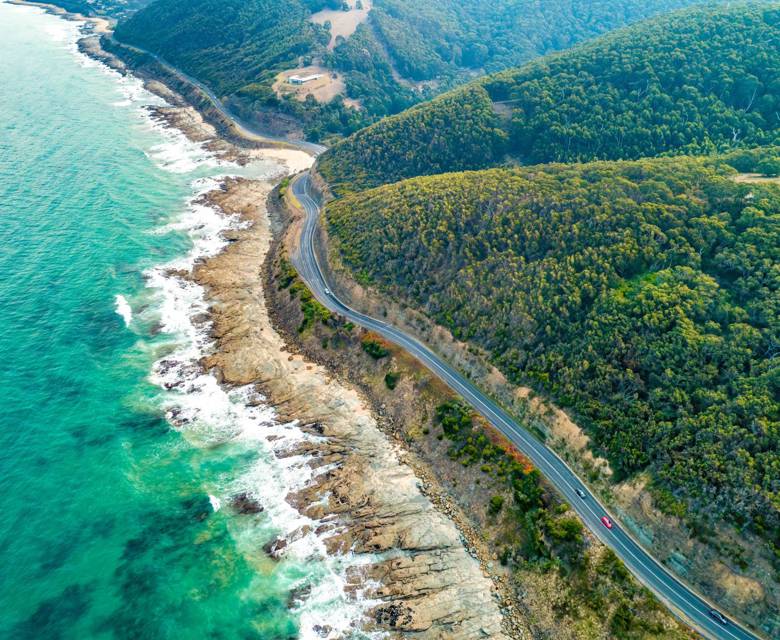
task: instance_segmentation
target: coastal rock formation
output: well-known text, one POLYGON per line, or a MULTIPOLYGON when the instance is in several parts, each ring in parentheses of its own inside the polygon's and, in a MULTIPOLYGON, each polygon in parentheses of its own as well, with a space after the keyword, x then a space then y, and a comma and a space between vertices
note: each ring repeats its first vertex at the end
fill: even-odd
MULTIPOLYGON (((271 326, 265 303, 260 270, 271 241, 270 226, 264 204, 270 188, 264 183, 229 179, 224 189, 209 194, 210 201, 227 213, 240 215, 247 226, 233 233, 231 244, 220 254, 195 269, 194 279, 206 288, 210 298, 214 336, 217 347, 203 364, 208 370, 217 370, 223 383, 238 386, 254 384, 271 399, 282 419, 297 420, 318 437, 290 455, 306 454, 317 471, 311 484, 287 499, 305 515, 318 523, 318 530, 331 553, 355 553, 366 558, 351 571, 348 588, 376 602, 367 626, 393 632, 397 637, 470 639, 479 638, 506 638, 492 582, 467 551, 457 528, 423 493, 411 468, 400 461, 400 452, 380 430, 367 405, 357 391, 331 378, 325 369, 289 352, 279 334, 271 326)), ((274 553, 283 549, 287 541, 274 541, 274 553)))

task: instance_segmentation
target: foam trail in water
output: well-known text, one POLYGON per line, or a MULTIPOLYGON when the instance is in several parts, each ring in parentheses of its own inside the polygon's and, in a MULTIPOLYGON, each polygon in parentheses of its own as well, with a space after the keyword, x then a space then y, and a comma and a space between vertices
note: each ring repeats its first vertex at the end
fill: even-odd
POLYGON ((346 592, 348 570, 375 558, 368 556, 328 556, 325 540, 333 532, 316 533, 322 523, 302 515, 286 500, 286 496, 304 488, 318 475, 328 471, 328 467, 312 467, 310 455, 297 453, 303 444, 321 441, 321 437, 305 432, 295 423, 280 424, 274 412, 253 386, 224 389, 213 375, 202 370, 201 360, 214 350, 204 289, 188 276, 195 263, 219 253, 227 243, 222 235, 225 230, 239 228, 242 224, 238 218, 223 215, 199 197, 220 184, 212 179, 200 179, 193 184, 196 194, 180 219, 163 227, 159 233, 186 232, 192 241, 192 251, 179 259, 146 271, 147 284, 158 293, 157 320, 162 333, 174 339, 173 348, 154 364, 152 380, 168 392, 161 399, 167 418, 196 447, 238 446, 257 455, 251 464, 235 477, 209 487, 209 498, 215 511, 240 494, 263 506, 260 531, 265 531, 265 540, 258 540, 258 529, 250 530, 251 539, 236 542, 251 555, 260 546, 278 539, 285 541, 274 554, 282 564, 281 575, 290 574, 290 588, 308 587, 308 595, 294 606, 300 625, 299 638, 341 638, 358 628, 366 610, 375 603, 361 597, 350 597, 346 592))
MULTIPOLYGON (((327 467, 314 468, 308 455, 295 454, 303 443, 319 441, 320 437, 304 432, 296 423, 280 424, 275 414, 253 386, 235 389, 224 389, 213 375, 203 371, 201 360, 213 350, 205 291, 189 275, 197 262, 219 253, 227 245, 222 233, 242 226, 239 218, 226 216, 202 200, 201 196, 221 185, 215 176, 193 181, 193 194, 182 215, 156 233, 184 233, 191 239, 191 251, 177 260, 145 270, 144 277, 157 303, 135 311, 143 326, 156 324, 161 334, 153 343, 160 353, 149 379, 163 389, 160 402, 170 423, 194 446, 215 452, 222 446, 239 447, 252 461, 244 468, 212 478, 203 488, 215 513, 241 493, 263 506, 261 515, 237 517, 231 527, 237 546, 250 559, 266 544, 282 538, 285 543, 277 554, 281 584, 292 592, 300 587, 309 587, 308 595, 297 600, 292 608, 298 619, 300 639, 381 638, 383 633, 358 633, 366 611, 375 604, 358 592, 355 597, 345 593, 348 571, 379 559, 369 555, 327 555, 324 533, 316 533, 321 522, 302 516, 286 499, 287 495, 305 487, 327 467)), ((145 90, 140 80, 131 76, 123 76, 79 53, 84 66, 94 67, 115 77, 122 99, 115 104, 119 108, 137 108, 143 126, 156 131, 161 142, 143 151, 162 170, 185 174, 204 170, 223 176, 242 173, 239 167, 219 160, 201 144, 191 142, 180 131, 166 127, 151 115, 149 106, 166 106, 164 101, 145 90)), ((116 295, 115 309, 128 326, 133 320, 133 311, 124 296, 116 295)), ((252 174, 256 177, 278 175, 280 168, 271 164, 252 174)))
POLYGON ((126 327, 129 327, 132 320, 132 309, 125 297, 121 294, 115 295, 115 309, 117 314, 123 318, 126 327))

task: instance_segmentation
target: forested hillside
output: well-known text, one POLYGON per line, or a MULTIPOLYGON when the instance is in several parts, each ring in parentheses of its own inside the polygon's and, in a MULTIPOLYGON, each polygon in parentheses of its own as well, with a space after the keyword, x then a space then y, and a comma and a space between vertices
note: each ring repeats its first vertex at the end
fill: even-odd
POLYGON ((220 96, 235 95, 248 110, 274 109, 300 119, 309 138, 324 139, 335 134, 348 134, 384 116, 393 114, 482 73, 501 70, 646 17, 698 3, 706 0, 660 0, 650 3, 633 0, 557 0, 541 3, 506 0, 373 0, 368 22, 361 24, 350 38, 339 38, 333 51, 325 48, 330 39, 327 29, 309 21, 311 14, 323 8, 338 8, 342 3, 335 0, 159 0, 117 27, 117 39, 155 52, 213 87, 220 96), (271 88, 277 72, 313 63, 344 74, 345 96, 359 103, 358 109, 338 98, 326 105, 280 97, 271 88))
POLYGON ((461 74, 465 69, 489 73, 515 66, 543 54, 568 48, 574 44, 645 18, 697 4, 701 0, 657 0, 653 2, 633 0, 555 0, 544 2, 518 2, 514 0, 440 0, 436 2, 415 0, 375 0, 374 24, 398 71, 411 80, 428 80, 461 74))
POLYGON ((415 108, 371 126, 345 143, 361 155, 361 162, 351 165, 341 162, 339 154, 326 153, 320 161, 319 169, 328 179, 332 190, 337 194, 348 192, 355 183, 367 188, 400 180, 409 176, 457 170, 475 169, 499 160, 507 137, 500 128, 488 94, 480 85, 474 85, 436 98, 423 108, 415 108), (405 155, 401 160, 398 155, 400 148, 405 155))
MULTIPOLYGON (((721 519, 753 530, 777 546, 780 531, 780 186, 737 183, 729 167, 700 159, 676 158, 490 170, 417 178, 343 198, 327 205, 326 216, 336 251, 358 277, 421 309, 460 338, 482 345, 510 380, 543 390, 571 412, 610 461, 619 479, 648 470, 659 504, 701 530, 721 519)), ((744 153, 728 160, 747 169, 767 159, 744 153)), ((777 159, 777 149, 763 155, 777 159)))
MULTIPOLYGON (((484 145, 490 151, 470 161, 492 167, 503 152, 524 163, 602 159, 628 159, 672 153, 703 153, 773 142, 780 131, 780 6, 755 3, 722 9, 696 9, 650 20, 564 52, 542 58, 517 69, 474 82, 489 94, 507 139, 490 131, 484 145)), ((450 141, 456 146, 458 135, 474 139, 480 132, 467 129, 472 121, 460 119, 460 104, 449 115, 441 113, 441 103, 422 105, 399 118, 389 119, 344 141, 322 159, 324 177, 342 188, 366 188, 405 177, 439 172, 440 168, 459 169, 458 163, 450 163, 452 148, 445 148, 441 157, 429 157, 430 169, 421 171, 416 161, 420 139, 398 135, 397 128, 422 130, 429 111, 455 122, 450 141), (374 163, 378 154, 394 158, 389 171, 386 163, 374 163)), ((485 108, 481 93, 479 101, 479 109, 485 108)))
POLYGON ((95 15, 108 16, 120 18, 128 16, 134 12, 150 4, 154 0, 57 0, 52 3, 65 9, 71 12, 80 13, 84 15, 95 15))
POLYGON ((208 83, 218 95, 228 95, 253 82, 270 81, 279 70, 296 65, 298 56, 310 53, 318 43, 328 43, 329 37, 323 28, 305 20, 310 12, 305 0, 159 0, 116 27, 116 38, 152 51, 208 83))

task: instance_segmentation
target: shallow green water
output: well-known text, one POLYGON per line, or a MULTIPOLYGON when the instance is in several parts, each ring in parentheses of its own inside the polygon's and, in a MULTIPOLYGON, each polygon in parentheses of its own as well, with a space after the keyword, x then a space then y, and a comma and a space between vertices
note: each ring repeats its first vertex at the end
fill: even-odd
POLYGON ((346 626, 354 614, 339 595, 343 561, 312 555, 312 543, 279 562, 267 558, 262 544, 299 526, 283 499, 284 490, 301 471, 282 467, 263 444, 261 428, 292 434, 264 409, 247 410, 238 391, 228 397, 209 379, 187 370, 187 357, 196 358, 205 338, 186 319, 198 305, 197 293, 153 268, 186 255, 194 245, 213 249, 217 218, 186 203, 202 185, 192 181, 217 173, 214 163, 176 136, 153 127, 139 104, 150 99, 133 80, 120 79, 74 53, 75 26, 32 9, 0 4, 0 361, 0 384, 4 399, 0 420, 0 638, 281 638, 309 636, 315 622, 346 626), (218 506, 240 491, 254 492, 267 508, 260 516, 242 516, 218 506), (149 378, 154 362, 170 353, 175 371, 149 378), (168 394, 152 383, 171 379, 178 369, 183 382, 168 394), (177 430, 164 419, 165 408, 187 418, 177 430), (312 594, 287 611, 292 591, 312 594))

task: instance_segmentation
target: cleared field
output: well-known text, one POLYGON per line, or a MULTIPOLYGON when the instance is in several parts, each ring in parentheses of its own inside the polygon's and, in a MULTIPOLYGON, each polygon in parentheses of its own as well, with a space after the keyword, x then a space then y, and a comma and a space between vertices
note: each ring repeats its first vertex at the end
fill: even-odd
POLYGON ((311 16, 311 21, 323 26, 329 20, 331 24, 331 40, 327 48, 333 50, 335 45, 337 36, 341 36, 347 38, 353 34, 359 25, 367 20, 372 5, 371 0, 362 0, 363 9, 359 9, 355 8, 357 0, 347 0, 350 7, 350 11, 336 10, 324 10, 316 13, 311 16))
POLYGON ((297 100, 304 101, 308 95, 312 95, 318 102, 325 103, 330 102, 336 95, 343 94, 345 90, 345 84, 341 75, 331 70, 318 66, 309 66, 281 72, 277 77, 273 85, 274 92, 278 95, 293 95, 297 100), (302 85, 293 85, 288 81, 291 76, 319 75, 323 76, 302 85))

